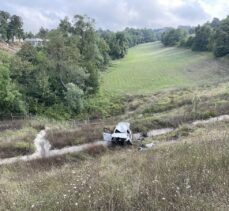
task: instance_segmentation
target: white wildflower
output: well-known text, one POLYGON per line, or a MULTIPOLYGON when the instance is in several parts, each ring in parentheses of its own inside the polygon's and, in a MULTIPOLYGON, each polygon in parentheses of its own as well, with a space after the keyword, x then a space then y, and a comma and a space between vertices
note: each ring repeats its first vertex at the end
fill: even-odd
POLYGON ((186 189, 190 189, 191 187, 192 186, 188 185, 187 184, 186 189))

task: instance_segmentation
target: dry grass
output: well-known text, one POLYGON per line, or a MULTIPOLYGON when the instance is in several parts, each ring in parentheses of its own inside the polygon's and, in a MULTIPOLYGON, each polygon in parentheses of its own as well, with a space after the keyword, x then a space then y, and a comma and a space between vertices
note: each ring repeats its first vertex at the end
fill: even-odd
POLYGON ((159 92, 150 97, 148 95, 148 100, 143 107, 139 108, 135 114, 134 112, 130 118, 132 123, 133 127, 132 129, 137 132, 147 131, 151 129, 154 129, 166 127, 173 127, 175 128, 184 123, 189 123, 195 120, 200 119, 206 119, 212 117, 229 113, 229 97, 228 93, 229 87, 229 83, 222 83, 222 84, 206 87, 199 87, 194 90, 188 89, 189 88, 184 89, 170 90, 162 92, 159 92))
POLYGON ((5 130, 0 133, 0 159, 18 156, 31 154, 35 151, 35 147, 33 141, 35 139, 37 132, 37 130, 33 128, 29 127, 24 127, 24 128, 17 130, 5 130))
POLYGON ((8 129, 8 130, 10 129, 15 130, 23 128, 23 127, 25 123, 25 121, 23 120, 13 120, 15 121, 9 120, 3 120, 5 121, 0 121, 0 131, 3 131, 8 129))
POLYGON ((71 129, 63 128, 59 129, 61 128, 52 129, 48 131, 47 138, 53 148, 57 148, 59 149, 68 146, 78 145, 91 142, 97 141, 102 139, 102 135, 103 127, 105 127, 104 124, 100 123, 102 124, 87 124, 79 126, 73 127, 71 129))
MULTIPOLYGON (((0 145, 0 159, 9 158, 17 156, 20 156, 32 154, 35 150, 35 146, 34 148, 33 143, 29 142, 26 140, 17 141, 17 143, 1 144, 0 145)), ((31 141, 30 139, 29 141, 31 141)))
POLYGON ((177 145, 167 144, 163 145, 152 150, 140 152, 133 150, 123 149, 111 151, 97 150, 93 149, 91 155, 83 153, 76 155, 66 156, 49 160, 2 167, 0 171, 1 176, 0 181, 0 210, 228 210, 229 206, 229 192, 228 188, 229 182, 228 176, 229 170, 229 146, 228 137, 229 133, 227 123, 223 123, 218 126, 199 127, 192 135, 182 138, 182 142, 177 141, 177 145), (100 155, 95 158, 94 154, 100 155))
MULTIPOLYGON (((196 118, 206 118, 211 115, 229 113, 228 100, 228 83, 211 88, 199 88, 196 92, 201 99, 194 109, 193 102, 193 96, 188 89, 163 92, 154 95, 146 102, 148 111, 143 116, 137 117, 146 107, 143 102, 147 97, 139 95, 137 99, 132 98, 128 99, 129 109, 134 112, 129 118, 135 123, 133 129, 141 131, 159 127, 178 126, 176 130, 168 134, 153 139, 145 138, 145 144, 156 140, 159 144, 153 150, 137 152, 137 147, 106 149, 102 147, 93 147, 83 153, 68 155, 25 163, 21 163, 0 167, 0 210, 94 210, 201 210, 229 210, 229 204, 229 131, 227 122, 205 125, 194 126, 187 124, 183 126, 183 122, 189 122, 196 118), (194 112, 188 112, 191 107, 194 112)), ((35 130, 42 129, 43 125, 52 126, 47 137, 55 149, 93 141, 101 138, 101 133, 104 126, 114 125, 114 122, 95 124, 90 124, 79 126, 55 122, 35 121, 28 124, 35 130)), ((15 134, 18 138, 23 136, 21 130, 14 130, 10 131, 4 130, 0 135, 12 133, 11 142, 15 143, 12 138, 15 134)))

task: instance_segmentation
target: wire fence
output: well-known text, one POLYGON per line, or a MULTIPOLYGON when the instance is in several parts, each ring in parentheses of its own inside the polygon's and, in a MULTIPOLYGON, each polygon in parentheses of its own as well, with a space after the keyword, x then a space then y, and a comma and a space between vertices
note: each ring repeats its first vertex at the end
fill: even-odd
POLYGON ((9 120, 7 121, 12 120, 10 121, 18 120, 22 120, 31 119, 32 117, 32 115, 30 114, 25 114, 27 115, 23 114, 11 113, 9 114, 0 114, 0 120, 2 121, 7 120, 5 121, 9 120))
MULTIPOLYGON (((114 124, 115 121, 117 121, 117 118, 113 117, 109 117, 111 118, 101 119, 94 119, 92 120, 88 118, 83 120, 73 119, 65 121, 61 121, 51 120, 50 118, 49 122, 52 123, 52 122, 55 124, 57 122, 61 123, 65 125, 69 125, 70 127, 74 127, 78 126, 81 127, 87 125, 92 125, 90 126, 97 125, 102 125, 106 126, 107 125, 114 124)), ((44 120, 37 118, 39 117, 34 116, 31 114, 25 114, 27 115, 21 114, 17 114, 13 113, 15 114, 0 114, 0 125, 4 125, 5 124, 10 125, 8 124, 13 124, 16 122, 23 122, 35 120, 38 122, 45 122, 44 120)))

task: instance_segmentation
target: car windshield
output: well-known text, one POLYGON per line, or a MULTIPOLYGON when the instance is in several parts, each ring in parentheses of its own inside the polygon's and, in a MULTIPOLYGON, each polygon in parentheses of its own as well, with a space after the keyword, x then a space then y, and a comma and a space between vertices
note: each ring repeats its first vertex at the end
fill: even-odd
POLYGON ((116 129, 115 132, 116 133, 122 133, 120 131, 116 129))

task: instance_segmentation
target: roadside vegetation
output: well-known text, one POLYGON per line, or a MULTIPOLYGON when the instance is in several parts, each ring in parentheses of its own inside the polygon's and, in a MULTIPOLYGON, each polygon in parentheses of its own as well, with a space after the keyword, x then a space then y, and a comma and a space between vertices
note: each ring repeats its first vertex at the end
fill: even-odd
MULTIPOLYGON (((100 121, 96 119, 92 121, 52 121, 48 119, 38 119, 21 121, 19 120, 2 122, 1 126, 2 140, 2 147, 1 151, 5 153, 5 157, 11 157, 14 155, 5 150, 4 146, 12 147, 12 153, 21 141, 28 143, 24 147, 30 146, 34 149, 33 141, 37 132, 46 126, 49 129, 46 137, 49 141, 53 149, 60 149, 64 147, 78 145, 97 141, 102 139, 102 132, 104 128, 109 128, 111 131, 117 122, 123 120, 131 122, 131 128, 134 133, 141 133, 144 137, 150 130, 166 128, 175 128, 174 132, 170 133, 172 137, 188 136, 193 127, 191 123, 196 120, 202 120, 221 115, 228 114, 229 106, 229 97, 228 93, 229 87, 228 83, 224 82, 217 85, 210 85, 199 87, 195 89, 191 88, 180 88, 169 90, 159 91, 152 94, 138 95, 131 95, 124 99, 122 102, 124 109, 122 113, 118 114, 114 117, 100 121), (28 132, 24 133, 21 138, 21 132, 26 131, 28 132)), ((18 150, 17 155, 24 155, 23 151, 18 150)), ((33 154, 31 150, 25 153, 28 154, 33 154)))
POLYGON ((145 98, 138 98, 138 106, 135 107, 135 110, 130 113, 130 119, 132 119, 133 130, 137 132, 145 132, 154 129, 169 127, 177 128, 180 124, 181 125, 185 123, 190 123, 196 120, 202 119, 206 119, 217 116, 221 115, 228 114, 229 108, 229 100, 228 89, 229 91, 228 83, 224 83, 217 85, 210 85, 201 87, 194 89, 191 88, 177 89, 169 91, 163 91, 147 97, 145 98), (145 104, 142 106, 144 100, 145 104))
MULTIPOLYGON (((34 139, 39 131, 44 128, 44 126, 48 124, 49 123, 45 120, 31 120, 26 119, 22 120, 7 120, 1 121, 0 128, 0 159, 1 159, 20 156, 27 155, 34 153, 35 151, 34 139)), ((52 121, 49 121, 50 125, 52 121)))
POLYGON ((0 136, 0 159, 8 158, 13 157, 31 154, 35 151, 35 147, 33 141, 35 139, 37 132, 34 128, 26 127, 25 128, 14 131, 10 130, 1 131, 0 136))
POLYGON ((228 155, 229 151, 228 144, 228 130, 227 123, 221 123, 218 125, 210 125, 202 127, 202 132, 198 131, 187 137, 182 137, 175 145, 168 142, 158 146, 153 150, 139 152, 135 149, 120 149, 116 150, 94 149, 87 152, 76 155, 69 155, 53 159, 0 167, 1 176, 0 181, 1 188, 0 197, 2 210, 42 210, 46 209, 54 210, 58 209, 79 210, 148 210, 152 209, 171 210, 228 210, 228 182, 229 164, 228 155))

